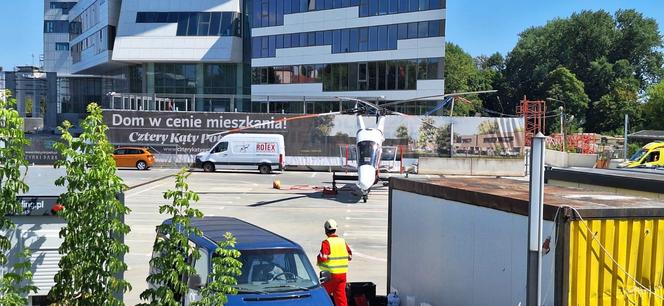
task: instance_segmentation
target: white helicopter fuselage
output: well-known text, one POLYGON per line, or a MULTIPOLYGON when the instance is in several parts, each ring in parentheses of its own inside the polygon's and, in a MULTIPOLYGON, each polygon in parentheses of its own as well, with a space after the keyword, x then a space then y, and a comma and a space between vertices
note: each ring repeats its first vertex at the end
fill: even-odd
POLYGON ((357 165, 358 180, 356 184, 365 196, 368 193, 371 187, 376 183, 382 151, 382 144, 384 141, 384 132, 385 116, 378 117, 376 128, 366 128, 362 116, 358 116, 358 130, 356 135, 357 165))

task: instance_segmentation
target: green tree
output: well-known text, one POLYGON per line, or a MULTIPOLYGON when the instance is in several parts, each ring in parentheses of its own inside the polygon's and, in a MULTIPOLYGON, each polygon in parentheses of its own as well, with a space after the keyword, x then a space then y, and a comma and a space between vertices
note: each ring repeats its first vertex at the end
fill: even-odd
MULTIPOLYGON (((597 101, 589 104, 583 125, 587 130, 593 132, 603 132, 606 127, 614 124, 604 124, 605 117, 597 117, 598 114, 618 116, 614 118, 605 118, 611 121, 619 121, 622 116, 619 112, 609 112, 605 107, 622 109, 628 113, 638 113, 638 104, 632 103, 616 106, 605 105, 616 100, 625 87, 619 83, 636 83, 636 89, 629 92, 645 92, 650 85, 659 81, 664 75, 664 55, 661 50, 663 43, 656 21, 633 10, 621 10, 612 15, 605 11, 599 11, 584 11, 573 14, 569 17, 551 20, 544 26, 530 28, 521 33, 518 43, 508 55, 505 64, 503 81, 497 83, 502 95, 506 95, 502 105, 509 109, 515 109, 518 101, 525 95, 532 99, 545 99, 550 89, 549 79, 552 72, 561 67, 568 69, 584 85, 584 91, 590 101, 597 101), (595 106, 603 108, 595 111, 595 106)), ((490 108, 498 111, 495 104, 486 104, 490 108)))
POLYGON ((106 136, 107 126, 103 124, 102 110, 95 102, 87 106, 88 116, 80 123, 83 133, 75 139, 70 132, 71 124, 66 120, 59 129, 62 133, 61 142, 53 145, 63 158, 56 162, 56 167, 65 168, 66 174, 55 181, 57 185, 66 187, 67 191, 60 196, 60 202, 65 207, 61 212, 66 224, 59 233, 64 240, 58 251, 63 255, 59 263, 60 270, 55 277, 55 284, 50 293, 51 299, 67 305, 124 305, 116 296, 131 289, 130 283, 118 277, 128 268, 122 259, 129 249, 121 240, 130 230, 129 226, 123 223, 123 217, 130 211, 117 197, 126 187, 116 173, 115 161, 112 156, 113 148, 106 136))
POLYGON ((452 157, 451 134, 451 125, 447 124, 437 129, 435 136, 436 151, 439 156, 452 157))
POLYGON ((195 269, 189 263, 189 258, 198 258, 199 254, 187 241, 190 234, 201 235, 201 231, 190 224, 190 219, 203 217, 203 213, 198 209, 191 207, 191 203, 199 201, 199 195, 190 189, 186 181, 190 174, 185 168, 176 175, 175 188, 164 192, 164 199, 172 201, 159 207, 159 212, 170 217, 171 222, 162 224, 157 227, 158 236, 153 247, 153 252, 159 255, 150 259, 150 265, 155 272, 147 277, 147 282, 157 287, 145 290, 140 296, 142 300, 148 301, 147 305, 179 305, 188 289, 188 285, 185 281, 189 275, 195 274, 195 269))
POLYGON ((493 119, 489 119, 481 122, 478 127, 478 134, 482 135, 491 134, 496 134, 500 133, 500 128, 497 120, 493 119))
POLYGON ((409 136, 408 129, 405 125, 401 125, 397 128, 396 133, 396 137, 399 139, 409 139, 409 136))
MULTIPOLYGON (((491 71, 491 68, 499 68, 501 57, 495 54, 490 57, 482 58, 477 61, 459 46, 448 42, 446 46, 445 91, 449 93, 485 90, 492 89, 492 78, 497 71, 491 71), (487 67, 486 72, 481 72, 477 65, 483 65, 487 67)), ((481 110, 483 104, 478 96, 468 96, 463 99, 457 99, 454 110, 454 115, 473 115, 481 110)))
POLYGON ((593 103, 593 111, 589 117, 590 121, 590 129, 603 132, 616 132, 624 126, 624 115, 628 114, 634 127, 641 124, 641 106, 638 101, 637 90, 638 82, 634 79, 629 79, 625 80, 621 79, 616 81, 611 84, 611 89, 608 94, 601 97, 599 101, 593 103))
POLYGON ((12 270, 4 274, 0 280, 0 305, 13 306, 28 305, 27 295, 31 292, 36 293, 38 288, 32 285, 32 274, 31 267, 32 265, 30 261, 31 253, 30 249, 24 248, 16 255, 17 262, 12 266, 12 270))
POLYGON ((641 89, 647 88, 650 85, 659 81, 664 75, 664 57, 660 49, 664 44, 663 38, 659 31, 659 27, 655 19, 651 18, 647 18, 641 13, 634 10, 620 10, 616 12, 615 17, 618 33, 614 43, 614 47, 610 55, 613 61, 617 61, 622 59, 627 60, 632 67, 635 67, 635 75, 641 89))
MULTIPOLYGON (((10 97, 10 92, 6 91, 0 95, 0 166, 0 215, 0 265, 5 266, 8 262, 7 254, 11 248, 11 237, 15 225, 8 216, 22 214, 23 210, 17 196, 28 191, 28 186, 24 181, 24 176, 21 171, 21 167, 27 172, 28 161, 26 160, 24 148, 28 143, 23 130, 23 120, 14 108, 16 101, 10 97)), ((8 272, 0 276, 0 305, 27 305, 26 295, 31 291, 36 292, 36 288, 31 285, 32 275, 30 269, 30 250, 25 248, 18 251, 18 263, 8 272)))
POLYGON ((664 120, 661 115, 664 115, 664 80, 649 89, 648 94, 648 100, 643 107, 644 121, 644 127, 648 129, 664 130, 664 120))
MULTIPOLYGON (((584 84, 576 78, 574 74, 566 68, 560 67, 550 72, 545 86, 547 96, 556 100, 547 101, 547 108, 553 110, 557 110, 560 106, 564 106, 564 113, 574 115, 577 120, 584 122, 590 100, 585 92, 584 84)), ((549 131, 555 130, 559 130, 559 125, 558 121, 553 121, 557 123, 549 126, 549 131)))
POLYGON ((227 295, 233 295, 237 294, 237 289, 233 286, 237 285, 237 277, 241 275, 242 262, 237 259, 241 256, 239 251, 235 249, 236 240, 232 234, 227 232, 224 236, 225 241, 219 243, 212 260, 212 270, 210 276, 211 280, 205 287, 201 289, 201 300, 195 304, 196 306, 217 305, 224 305, 228 300, 227 295))
POLYGON ((422 122, 419 129, 417 144, 418 149, 426 151, 433 151, 435 146, 436 137, 438 130, 433 119, 434 118, 426 117, 421 120, 422 122))

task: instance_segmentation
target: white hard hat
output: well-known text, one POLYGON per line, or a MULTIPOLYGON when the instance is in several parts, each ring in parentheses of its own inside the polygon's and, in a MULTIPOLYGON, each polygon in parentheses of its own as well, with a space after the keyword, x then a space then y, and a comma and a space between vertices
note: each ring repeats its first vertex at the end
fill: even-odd
POLYGON ((325 226, 325 230, 336 230, 337 228, 337 222, 333 219, 328 219, 325 223, 324 228, 325 226))

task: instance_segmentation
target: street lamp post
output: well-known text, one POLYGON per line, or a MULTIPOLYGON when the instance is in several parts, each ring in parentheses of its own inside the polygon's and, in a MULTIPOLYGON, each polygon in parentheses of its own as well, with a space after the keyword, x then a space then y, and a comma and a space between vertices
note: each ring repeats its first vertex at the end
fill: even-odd
POLYGON ((562 151, 565 152, 566 152, 566 142, 564 128, 564 107, 562 106, 559 107, 560 113, 560 127, 562 142, 562 151))

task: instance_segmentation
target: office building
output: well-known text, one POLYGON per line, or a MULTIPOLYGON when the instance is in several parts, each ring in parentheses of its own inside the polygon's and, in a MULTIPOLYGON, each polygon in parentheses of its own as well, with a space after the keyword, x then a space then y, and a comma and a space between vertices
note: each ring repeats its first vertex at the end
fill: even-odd
MULTIPOLYGON (((305 113, 332 111, 355 103, 341 103, 336 97, 358 97, 380 102, 443 94, 444 90, 445 0, 261 0, 239 1, 200 0, 194 1, 160 0, 127 1, 115 0, 81 0, 68 11, 71 72, 75 75, 96 75, 104 77, 84 88, 91 89, 90 98, 97 98, 104 106, 117 108, 162 109, 170 102, 179 110, 305 113)), ((71 111, 82 111, 85 101, 80 101, 71 111)), ((414 113, 418 109, 403 109, 414 113)))

